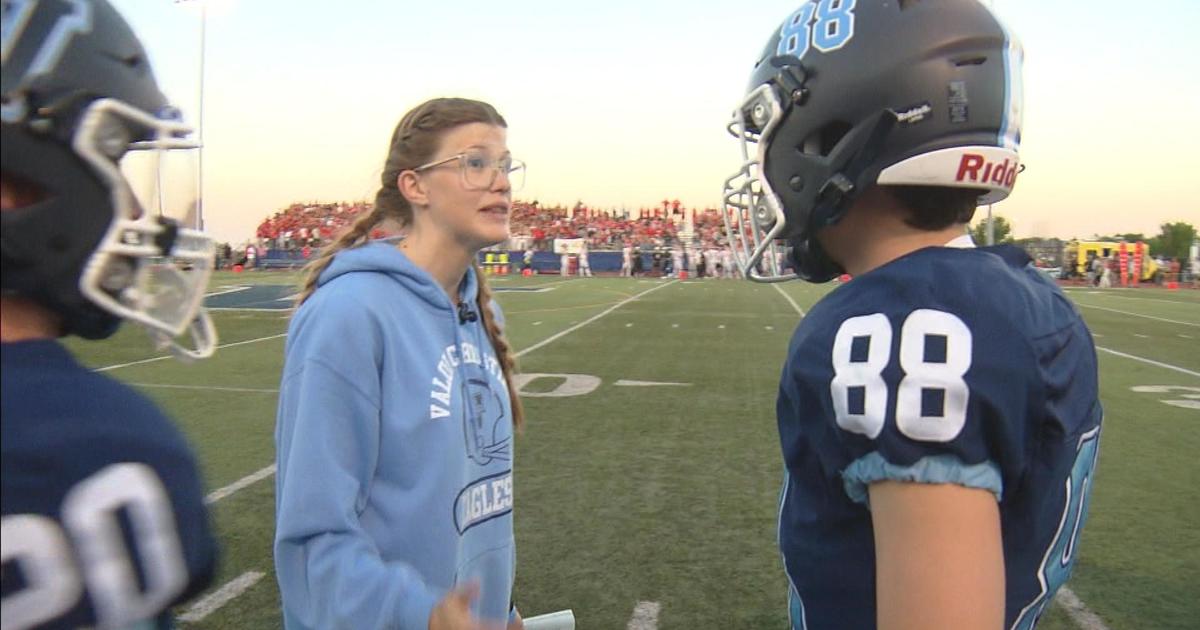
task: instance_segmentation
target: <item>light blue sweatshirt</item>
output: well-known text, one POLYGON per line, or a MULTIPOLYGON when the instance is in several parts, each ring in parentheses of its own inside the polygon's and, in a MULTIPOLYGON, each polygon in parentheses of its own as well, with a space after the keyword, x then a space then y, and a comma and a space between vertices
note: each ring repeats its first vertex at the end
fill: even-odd
MULTIPOLYGON (((289 326, 276 427, 277 452, 275 562, 287 629, 321 628, 426 630, 432 607, 456 584, 478 580, 481 590, 475 613, 485 620, 507 620, 514 572, 511 404, 501 369, 480 318, 464 322, 441 287, 394 246, 376 243, 340 252, 320 277, 317 291, 297 310, 289 326)), ((469 269, 460 288, 460 300, 477 315, 477 278, 469 269)))

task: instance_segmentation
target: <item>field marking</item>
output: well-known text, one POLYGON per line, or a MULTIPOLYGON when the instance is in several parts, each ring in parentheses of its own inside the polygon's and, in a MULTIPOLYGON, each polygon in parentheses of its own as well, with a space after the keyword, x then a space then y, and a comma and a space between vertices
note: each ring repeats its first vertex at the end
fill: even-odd
POLYGON ((773 283, 771 286, 785 298, 801 317, 805 317, 805 312, 800 308, 793 298, 781 289, 778 283, 773 283))
POLYGON ((235 286, 231 287, 223 287, 225 290, 206 293, 203 297, 210 297, 229 294, 248 290, 252 288, 252 286, 235 286))
POLYGON ((1200 327, 1200 323, 1187 322, 1163 318, 1115 309, 1104 307, 1086 304, 1076 301, 1077 305, 1087 308, 1102 310, 1116 313, 1144 318, 1159 321, 1195 327, 1200 327))
POLYGON ((249 571, 228 582, 217 590, 193 604, 188 610, 178 617, 178 621, 186 623, 199 622, 218 609, 247 590, 264 577, 264 573, 253 571, 249 571))
POLYGON ((657 626, 658 616, 662 606, 658 602, 640 601, 636 605, 632 615, 627 625, 627 630, 657 630, 657 626))
POLYGON ((1193 371, 1188 369, 1157 361, 1121 352, 1108 348, 1096 346, 1096 349, 1115 355, 1126 358, 1146 363, 1152 365, 1176 371, 1196 377, 1200 379, 1200 372, 1193 371))
POLYGON ((211 505, 237 492, 246 487, 275 474, 276 470, 276 464, 272 464, 238 480, 233 483, 218 489, 208 494, 205 498, 206 505, 211 505))
MULTIPOLYGON (((562 307, 506 311, 503 313, 507 316, 521 314, 537 313, 558 312, 585 309, 606 306, 610 306, 612 302, 596 303, 562 307)), ((621 294, 622 297, 629 297, 625 294, 621 294)))
MULTIPOLYGON (((94 372, 104 372, 131 366, 150 363, 170 359, 174 357, 170 354, 121 364, 117 364, 95 369, 94 372)), ((274 335, 253 339, 219 345, 215 349, 221 349, 286 337, 286 333, 282 333, 274 335)))
POLYGON ((1100 617, 1088 609, 1075 593, 1064 585, 1053 598, 1081 630, 1109 630, 1100 617))
POLYGON ((1195 305, 1196 303, 1192 301, 1182 300, 1166 300, 1162 299, 1117 295, 1101 291, 1093 290, 1087 291, 1079 289, 1064 289, 1065 292, 1073 293, 1080 292, 1101 297, 1142 301, 1147 301, 1171 304, 1195 305))
POLYGON ((596 315, 592 317, 555 334, 527 348, 516 353, 513 358, 519 358, 524 355, 555 341, 578 329, 599 319, 628 303, 632 302, 652 292, 671 285, 677 282, 677 280, 661 284, 636 294, 616 304, 596 315))
POLYGON ((189 385, 151 383, 127 383, 130 385, 143 388, 156 388, 173 389, 196 390, 218 391, 250 393, 278 393, 279 389, 264 389, 248 388, 213 386, 189 385))

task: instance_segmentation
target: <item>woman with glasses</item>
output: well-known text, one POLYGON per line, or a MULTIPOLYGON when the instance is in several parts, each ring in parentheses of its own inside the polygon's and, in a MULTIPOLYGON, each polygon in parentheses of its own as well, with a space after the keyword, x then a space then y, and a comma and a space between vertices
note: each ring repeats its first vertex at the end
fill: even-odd
POLYGON ((286 628, 394 628, 418 630, 524 627, 510 600, 514 573, 512 454, 513 428, 522 426, 522 409, 513 383, 514 357, 502 331, 503 317, 476 262, 478 250, 508 240, 512 191, 521 185, 525 167, 506 150, 506 121, 487 103, 462 99, 434 99, 406 113, 394 131, 374 206, 312 262, 289 329, 277 419, 277 518, 275 560, 286 628), (404 236, 397 244, 367 241, 371 231, 385 222, 400 226, 404 236))

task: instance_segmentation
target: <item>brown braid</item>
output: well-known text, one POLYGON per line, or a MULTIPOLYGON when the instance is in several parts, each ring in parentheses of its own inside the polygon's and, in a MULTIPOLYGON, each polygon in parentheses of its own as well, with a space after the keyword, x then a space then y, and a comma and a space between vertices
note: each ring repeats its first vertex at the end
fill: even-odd
POLYGON ((520 431, 524 424, 524 410, 516 387, 513 380, 517 370, 516 360, 499 324, 494 318, 490 305, 492 298, 492 290, 476 261, 474 268, 478 281, 477 301, 483 324, 501 366, 503 375, 508 388, 512 410, 512 418, 514 430, 520 431))
POLYGON ((376 206, 371 210, 358 217, 334 242, 323 248, 319 256, 304 267, 304 280, 301 291, 296 302, 297 307, 310 297, 315 290, 319 277, 329 265, 338 251, 362 244, 371 231, 383 220, 383 212, 376 206))

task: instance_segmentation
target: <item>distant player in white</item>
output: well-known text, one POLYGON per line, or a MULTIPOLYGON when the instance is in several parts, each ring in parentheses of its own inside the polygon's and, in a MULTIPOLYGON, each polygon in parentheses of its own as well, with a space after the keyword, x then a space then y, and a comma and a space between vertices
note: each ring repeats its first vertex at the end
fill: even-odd
POLYGON ((683 270, 683 251, 679 244, 677 243, 673 245, 671 255, 672 253, 672 275, 675 277, 680 277, 680 271, 683 270))
POLYGON ((721 278, 721 268, 718 250, 714 247, 709 247, 704 253, 707 269, 707 275, 710 277, 721 278))
POLYGON ((581 277, 592 277, 593 275, 590 268, 589 253, 589 246, 586 238, 582 240, 579 255, 578 275, 581 277))
POLYGON ((567 277, 569 273, 570 255, 565 251, 561 254, 560 261, 560 275, 563 277, 567 277))
POLYGON ((735 278, 736 276, 735 269, 733 264, 732 253, 731 249, 727 247, 720 250, 720 257, 724 278, 735 278))
POLYGON ((622 265, 620 273, 621 277, 631 277, 632 267, 632 248, 629 242, 627 240, 622 249, 622 265))

